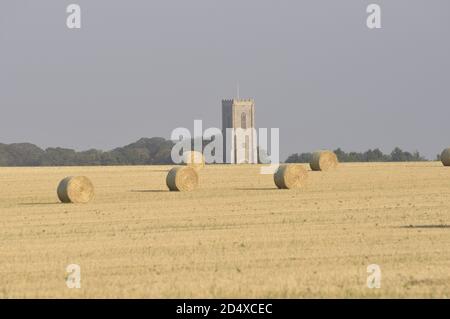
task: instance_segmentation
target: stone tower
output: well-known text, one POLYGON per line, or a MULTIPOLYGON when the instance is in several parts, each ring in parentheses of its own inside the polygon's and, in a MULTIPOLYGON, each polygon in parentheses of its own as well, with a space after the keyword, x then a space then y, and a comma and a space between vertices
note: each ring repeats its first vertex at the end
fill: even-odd
POLYGON ((224 163, 248 163, 257 164, 258 160, 257 155, 257 139, 255 127, 255 102, 251 99, 233 99, 231 100, 222 100, 222 132, 224 140, 224 163), (229 129, 235 129, 234 132, 229 129))

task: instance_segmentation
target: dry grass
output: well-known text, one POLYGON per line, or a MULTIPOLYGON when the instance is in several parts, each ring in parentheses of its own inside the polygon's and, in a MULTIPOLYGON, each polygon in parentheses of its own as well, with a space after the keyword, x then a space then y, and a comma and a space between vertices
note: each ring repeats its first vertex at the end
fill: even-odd
POLYGON ((19 168, 0 168, 0 297, 289 297, 450 297, 450 171, 439 162, 401 164, 341 164, 337 170, 326 172, 309 172, 308 186, 304 189, 283 191, 276 188, 271 175, 259 175, 258 166, 207 166, 202 172, 202 181, 197 190, 188 193, 168 192, 164 181, 170 167, 160 166, 137 167, 19 168), (54 187, 66 175, 87 175, 96 187, 96 198, 87 205, 67 205, 59 203, 54 187), (73 263, 81 265, 82 289, 68 289, 65 284, 65 267, 73 263), (374 263, 380 265, 382 272, 381 289, 366 289, 366 266, 374 263))

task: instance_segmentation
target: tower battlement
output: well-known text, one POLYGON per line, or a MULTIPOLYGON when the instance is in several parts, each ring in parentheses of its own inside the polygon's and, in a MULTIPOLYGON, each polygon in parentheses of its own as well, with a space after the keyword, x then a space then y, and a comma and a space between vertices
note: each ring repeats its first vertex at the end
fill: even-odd
POLYGON ((226 103, 243 102, 250 102, 254 103, 254 99, 222 99, 222 103, 226 103))

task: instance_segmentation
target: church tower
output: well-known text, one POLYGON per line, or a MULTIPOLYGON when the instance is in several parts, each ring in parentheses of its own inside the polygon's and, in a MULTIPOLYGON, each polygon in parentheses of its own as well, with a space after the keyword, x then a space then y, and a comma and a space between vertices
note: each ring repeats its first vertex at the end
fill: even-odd
POLYGON ((235 163, 239 164, 244 163, 257 164, 258 160, 257 153, 257 139, 255 125, 255 102, 251 99, 233 99, 231 100, 222 100, 222 133, 224 140, 224 163, 235 163))

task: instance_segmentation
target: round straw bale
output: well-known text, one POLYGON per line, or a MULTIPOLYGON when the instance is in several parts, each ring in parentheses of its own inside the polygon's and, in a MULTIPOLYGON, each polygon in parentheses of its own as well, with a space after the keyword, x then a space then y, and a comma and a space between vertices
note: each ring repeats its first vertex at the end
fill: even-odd
POLYGON ((187 166, 179 166, 171 169, 168 174, 166 178, 166 183, 168 187, 171 191, 191 191, 195 189, 198 185, 198 175, 195 169, 191 167, 187 166))
POLYGON ((197 172, 205 166, 205 160, 204 156, 201 152, 193 151, 188 151, 183 153, 183 163, 188 166, 194 168, 197 172))
POLYGON ((441 160, 444 166, 450 166, 450 148, 448 148, 444 150, 443 151, 441 155, 441 160))
POLYGON ((313 153, 312 158, 310 164, 311 169, 314 171, 326 171, 333 168, 337 167, 338 163, 338 160, 336 155, 334 152, 326 150, 321 150, 323 151, 318 151, 313 153))
POLYGON ((274 181, 276 185, 279 189, 288 189, 299 188, 305 185, 307 178, 307 172, 305 168, 301 165, 289 164, 280 165, 274 175, 274 181))
POLYGON ((75 177, 67 177, 62 180, 59 184, 57 190, 57 195, 61 202, 66 203, 86 203, 92 200, 94 196, 94 187, 91 181, 87 177, 81 176, 77 176, 75 177))

